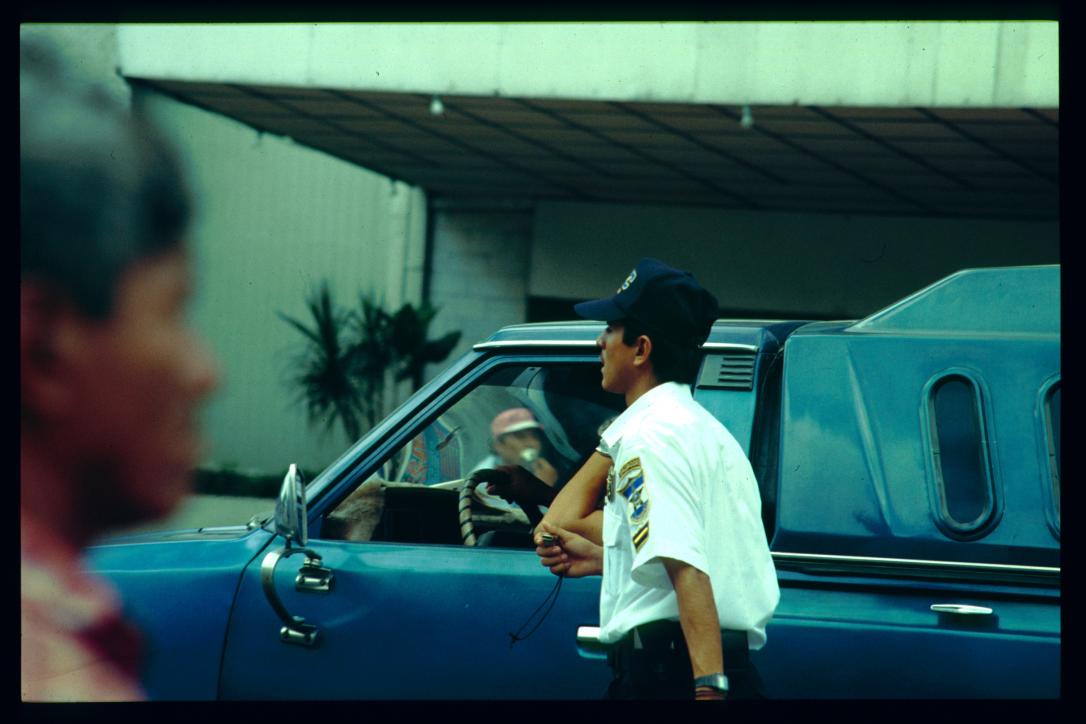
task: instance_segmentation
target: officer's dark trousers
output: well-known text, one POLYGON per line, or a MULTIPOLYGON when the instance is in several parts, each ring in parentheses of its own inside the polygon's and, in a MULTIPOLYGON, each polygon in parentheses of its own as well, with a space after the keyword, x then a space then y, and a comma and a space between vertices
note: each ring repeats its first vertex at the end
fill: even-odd
MULTIPOLYGON (((692 700, 694 696, 693 676, 685 640, 679 622, 659 621, 637 627, 637 637, 631 632, 609 650, 608 659, 614 675, 606 695, 610 699, 641 699, 692 700)), ((727 699, 764 699, 760 677, 750 661, 746 633, 738 631, 722 631, 723 656, 730 689, 727 699)))

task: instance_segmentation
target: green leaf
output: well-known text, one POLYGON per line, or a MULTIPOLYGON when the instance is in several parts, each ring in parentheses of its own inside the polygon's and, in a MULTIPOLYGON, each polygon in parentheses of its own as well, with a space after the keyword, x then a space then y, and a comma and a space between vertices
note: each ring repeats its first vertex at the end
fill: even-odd
POLYGON ((462 332, 458 331, 454 331, 447 334, 437 340, 427 342, 421 355, 424 361, 428 363, 434 363, 444 361, 461 340, 462 332))
POLYGON ((314 332, 312 331, 301 322, 279 311, 275 313, 284 321, 291 325, 308 338, 315 342, 320 342, 319 336, 314 332))
POLYGON ((296 360, 289 381, 297 390, 297 400, 304 405, 311 424, 322 422, 327 431, 338 422, 352 440, 359 438, 365 424, 374 425, 383 413, 387 374, 397 381, 418 378, 425 364, 445 360, 460 340, 460 332, 450 333, 437 340, 428 340, 428 330, 439 309, 425 302, 417 307, 407 303, 391 314, 370 294, 360 293, 356 309, 342 310, 335 305, 327 280, 307 295, 306 306, 312 325, 278 311, 280 318, 304 336, 306 345, 296 360))

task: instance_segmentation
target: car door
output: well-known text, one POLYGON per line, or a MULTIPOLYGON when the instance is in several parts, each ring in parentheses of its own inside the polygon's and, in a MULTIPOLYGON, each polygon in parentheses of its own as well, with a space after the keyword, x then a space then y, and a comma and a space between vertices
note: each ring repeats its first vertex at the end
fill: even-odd
POLYGON ((594 447, 598 425, 622 407, 599 389, 598 362, 593 356, 497 357, 477 367, 436 398, 419 398, 398 431, 374 449, 361 451, 354 467, 310 509, 308 550, 320 559, 284 555, 270 572, 259 555, 242 576, 227 636, 220 687, 222 699, 278 698, 297 699, 386 698, 410 699, 599 698, 610 678, 604 655, 578 643, 578 628, 598 625, 599 579, 559 579, 541 566, 530 543, 528 522, 515 506, 477 494, 471 511, 479 546, 464 545, 458 511, 461 482, 477 465, 495 464, 491 425, 498 413, 511 408, 529 408, 540 427, 545 455, 565 479, 594 447), (284 623, 270 604, 262 574, 287 612, 314 627, 312 642, 281 635, 284 623))
POLYGON ((781 602, 767 630, 767 646, 752 656, 771 698, 801 699, 980 698, 1051 698, 1060 696, 1060 599, 1058 574, 1049 570, 1007 566, 943 566, 905 561, 864 561, 861 557, 789 555, 775 555, 781 584, 781 602))

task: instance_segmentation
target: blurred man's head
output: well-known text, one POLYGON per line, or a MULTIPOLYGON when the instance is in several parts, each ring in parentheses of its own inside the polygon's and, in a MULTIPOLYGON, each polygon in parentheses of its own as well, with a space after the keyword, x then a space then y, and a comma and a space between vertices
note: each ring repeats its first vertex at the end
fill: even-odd
POLYGON ((187 491, 190 472, 199 460, 197 406, 217 384, 213 360, 185 323, 185 308, 190 282, 184 238, 191 206, 176 157, 155 131, 103 93, 66 79, 62 64, 47 49, 21 42, 20 75, 21 436, 24 471, 29 461, 39 478, 23 477, 23 500, 33 499, 43 465, 72 490, 62 492, 75 497, 96 529, 169 513, 187 491))

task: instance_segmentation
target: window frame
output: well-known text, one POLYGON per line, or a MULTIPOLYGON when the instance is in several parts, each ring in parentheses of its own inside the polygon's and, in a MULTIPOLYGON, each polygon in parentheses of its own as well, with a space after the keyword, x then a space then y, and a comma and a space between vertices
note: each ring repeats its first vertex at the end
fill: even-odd
POLYGON ((951 540, 970 541, 985 537, 996 528, 1003 515, 1003 503, 998 466, 993 447, 990 443, 989 432, 992 428, 990 396, 981 376, 976 371, 959 366, 941 371, 932 377, 924 387, 921 398, 921 414, 930 512, 939 530, 951 540), (938 432, 938 421, 936 413, 936 397, 939 390, 947 383, 955 380, 966 382, 972 392, 973 410, 977 426, 980 469, 986 500, 979 515, 971 521, 963 523, 952 516, 949 509, 938 432))
MULTIPOLYGON (((328 489, 322 491, 319 499, 307 512, 310 539, 321 539, 324 520, 348 496, 380 469, 388 456, 392 455, 470 393, 502 367, 522 366, 527 367, 568 364, 587 365, 599 365, 598 351, 576 351, 559 343, 554 345, 555 352, 550 354, 537 350, 523 353, 501 354, 479 360, 459 378, 451 381, 440 393, 422 403, 401 423, 393 434, 387 436, 372 448, 359 450, 337 482, 328 489)), ((403 406, 410 406, 414 398, 409 398, 403 406)), ((442 545, 438 544, 409 544, 414 545, 442 545)))
POLYGON ((1060 540, 1061 471, 1055 468, 1053 459, 1056 454, 1052 422, 1053 416, 1051 405, 1053 395, 1058 392, 1062 394, 1062 380, 1059 374, 1043 382, 1038 392, 1035 416, 1037 425, 1040 476, 1042 487, 1041 493, 1045 501, 1046 522, 1055 539, 1060 540))

